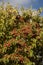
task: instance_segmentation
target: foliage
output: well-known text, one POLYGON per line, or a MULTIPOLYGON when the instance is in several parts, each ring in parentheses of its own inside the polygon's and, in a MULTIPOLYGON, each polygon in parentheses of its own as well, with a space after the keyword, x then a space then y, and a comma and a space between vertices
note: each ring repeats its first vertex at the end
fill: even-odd
POLYGON ((32 10, 30 9, 26 10, 24 9, 21 11, 22 15, 20 15, 19 11, 15 8, 9 4, 5 7, 4 6, 0 6, 0 65, 43 65, 42 63, 43 59, 43 16, 42 18, 39 14, 41 13, 41 8, 38 10, 32 10))

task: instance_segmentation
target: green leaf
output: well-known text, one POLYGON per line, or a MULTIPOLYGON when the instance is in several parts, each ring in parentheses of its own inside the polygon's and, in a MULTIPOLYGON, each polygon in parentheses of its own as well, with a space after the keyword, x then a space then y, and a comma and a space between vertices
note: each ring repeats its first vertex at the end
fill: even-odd
POLYGON ((29 55, 31 58, 33 55, 33 50, 30 50, 29 55))

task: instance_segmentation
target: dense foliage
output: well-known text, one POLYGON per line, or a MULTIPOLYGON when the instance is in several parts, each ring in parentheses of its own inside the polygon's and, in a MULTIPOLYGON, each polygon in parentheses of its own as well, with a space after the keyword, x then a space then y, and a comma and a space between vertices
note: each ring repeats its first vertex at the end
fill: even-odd
POLYGON ((36 10, 26 9, 27 10, 22 9, 21 13, 19 13, 20 11, 18 13, 18 10, 10 5, 8 4, 4 9, 4 6, 0 6, 0 65, 43 65, 43 17, 40 16, 41 9, 36 10))

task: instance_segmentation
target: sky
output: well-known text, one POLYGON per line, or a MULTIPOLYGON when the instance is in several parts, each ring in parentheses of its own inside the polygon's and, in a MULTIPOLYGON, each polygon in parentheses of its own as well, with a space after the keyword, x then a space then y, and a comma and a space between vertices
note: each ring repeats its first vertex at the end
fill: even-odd
MULTIPOLYGON (((33 9, 39 9, 41 6, 43 9, 43 0, 0 0, 0 4, 2 1, 6 3, 9 2, 11 5, 16 6, 19 8, 22 6, 26 8, 28 8, 32 6, 33 9)), ((43 15, 42 13, 41 15, 43 15)))

